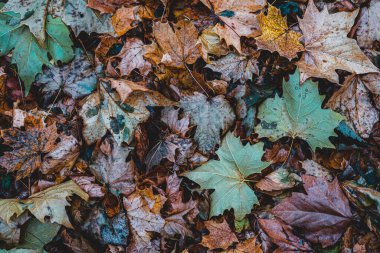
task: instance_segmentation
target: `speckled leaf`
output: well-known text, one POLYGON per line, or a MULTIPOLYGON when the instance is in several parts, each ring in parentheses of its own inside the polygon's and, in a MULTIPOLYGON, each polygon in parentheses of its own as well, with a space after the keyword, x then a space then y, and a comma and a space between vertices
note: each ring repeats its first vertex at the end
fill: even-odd
POLYGON ((291 75, 289 81, 283 81, 283 99, 277 95, 273 98, 265 100, 259 107, 258 118, 262 121, 254 128, 260 137, 266 137, 274 141, 282 137, 287 136, 294 138, 298 137, 307 141, 314 151, 318 147, 334 148, 329 139, 330 136, 336 136, 334 130, 345 117, 329 109, 321 109, 321 105, 323 101, 323 97, 319 95, 317 84, 309 80, 300 86, 300 76, 298 68, 295 73, 291 75))
POLYGON ((207 152, 213 149, 215 145, 220 143, 220 131, 225 132, 232 124, 235 118, 233 110, 229 104, 222 95, 220 95, 208 100, 206 96, 200 93, 195 92, 193 96, 186 96, 181 99, 181 106, 184 110, 185 113, 191 115, 191 124, 197 125, 197 129, 194 137, 199 146, 199 149, 204 152, 207 152))
POLYGON ((61 88, 65 93, 76 99, 80 98, 89 94, 96 88, 97 82, 97 77, 91 63, 81 49, 75 49, 75 58, 70 64, 64 65, 61 67, 51 67, 44 70, 43 74, 37 76, 36 82, 39 83, 44 84, 43 92, 49 97, 54 97, 61 88))

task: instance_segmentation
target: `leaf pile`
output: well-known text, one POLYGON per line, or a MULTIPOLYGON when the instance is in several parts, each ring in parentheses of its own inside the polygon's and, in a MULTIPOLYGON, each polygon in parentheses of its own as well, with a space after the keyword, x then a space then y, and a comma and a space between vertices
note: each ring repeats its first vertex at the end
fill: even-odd
POLYGON ((304 1, 218 0, 0 0, 0 252, 151 253, 159 252, 176 253, 367 252, 380 252, 380 0, 342 1, 312 0, 304 1))

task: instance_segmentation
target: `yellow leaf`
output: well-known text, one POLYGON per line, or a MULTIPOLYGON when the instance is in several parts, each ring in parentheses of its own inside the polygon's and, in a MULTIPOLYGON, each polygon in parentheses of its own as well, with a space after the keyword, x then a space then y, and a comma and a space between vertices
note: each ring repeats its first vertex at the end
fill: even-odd
POLYGON ((282 16, 280 10, 273 6, 269 6, 267 15, 265 16, 262 12, 257 16, 262 33, 262 35, 257 38, 257 42, 258 48, 268 50, 272 52, 277 51, 280 55, 285 57, 289 59, 296 57, 297 52, 303 51, 304 49, 303 45, 299 41, 302 35, 296 32, 289 29, 287 23, 287 18, 282 16))
POLYGON ((16 217, 22 214, 25 210, 29 210, 40 222, 45 222, 45 217, 49 215, 51 223, 55 222, 69 228, 73 228, 66 213, 65 207, 70 205, 65 198, 74 194, 75 194, 87 201, 89 197, 74 181, 68 181, 68 182, 51 187, 43 191, 33 194, 29 198, 24 200, 14 199, 0 199, 0 218, 4 220, 9 224, 12 217, 16 213, 16 217))
POLYGON ((117 35, 120 36, 124 35, 127 32, 133 28, 132 23, 135 20, 134 15, 134 7, 127 8, 125 7, 120 7, 112 17, 112 24, 117 35))

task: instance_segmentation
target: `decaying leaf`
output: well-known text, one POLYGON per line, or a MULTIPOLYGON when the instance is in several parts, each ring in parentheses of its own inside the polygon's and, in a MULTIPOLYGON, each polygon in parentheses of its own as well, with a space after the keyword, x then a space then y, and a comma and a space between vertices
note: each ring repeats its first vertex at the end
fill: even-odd
POLYGON ((273 253, 288 252, 295 252, 312 251, 312 249, 308 243, 303 241, 303 240, 295 235, 293 231, 292 227, 277 219, 258 219, 259 225, 263 230, 269 237, 272 242, 279 247, 273 253))
POLYGON ((201 244, 206 247, 212 250, 215 249, 219 248, 226 249, 233 243, 238 241, 237 237, 236 236, 231 230, 229 226, 225 220, 224 219, 222 223, 212 220, 205 222, 205 227, 209 230, 209 234, 202 237, 202 241, 201 244))
POLYGON ((376 1, 371 1, 368 7, 364 7, 361 9, 362 13, 358 22, 358 26, 356 34, 357 34, 357 40, 360 47, 367 49, 372 49, 373 44, 376 40, 380 40, 380 27, 378 23, 380 19, 380 2, 375 0, 376 1))
POLYGON ((261 158, 264 153, 262 143, 251 145, 247 144, 246 147, 242 145, 239 138, 234 137, 232 133, 228 133, 224 139, 222 144, 217 153, 219 160, 211 160, 195 170, 188 172, 184 175, 195 182, 200 185, 202 189, 215 189, 211 196, 211 204, 210 215, 213 216, 223 214, 224 210, 234 208, 235 220, 242 220, 246 214, 250 212, 254 204, 258 204, 258 200, 252 189, 247 184, 246 178, 250 175, 256 173, 260 173, 262 169, 266 168, 270 163, 261 161, 261 158))
MULTIPOLYGON (((168 67, 179 68, 186 68, 185 64, 193 64, 201 55, 200 47, 201 45, 197 43, 198 33, 194 25, 190 22, 184 21, 186 20, 182 20, 172 26, 174 27, 172 28, 169 23, 155 23, 153 27, 153 33, 161 51, 159 57, 160 61, 155 63, 157 64, 162 63, 168 67)), ((154 45, 149 46, 153 47, 154 45)))
POLYGON ((120 36, 124 34, 133 28, 132 23, 135 19, 134 14, 135 7, 122 7, 118 9, 112 17, 112 24, 117 35, 120 36))
POLYGON ((193 96, 187 96, 183 97, 180 103, 186 114, 190 115, 191 121, 192 124, 197 125, 197 129, 194 138, 197 142, 200 150, 206 152, 212 150, 215 146, 215 145, 220 143, 220 131, 225 132, 232 124, 235 118, 235 116, 231 107, 222 95, 214 97, 209 101, 205 95, 196 92, 193 96))
POLYGON ((113 193, 117 195, 122 194, 126 196, 133 192, 135 189, 135 173, 136 168, 133 159, 127 162, 127 158, 132 148, 128 147, 124 147, 120 145, 111 137, 107 137, 102 143, 100 147, 94 153, 92 161, 90 165, 90 169, 97 179, 106 184, 110 189, 113 193))
POLYGON ((201 0, 201 2, 216 14, 223 22, 225 26, 220 26, 224 32, 219 33, 219 35, 223 34, 235 38, 231 38, 220 36, 226 40, 227 45, 232 45, 241 53, 240 37, 244 36, 247 37, 255 37, 260 35, 259 26, 258 22, 257 17, 254 12, 261 10, 266 4, 264 0, 247 0, 239 1, 231 0, 233 1, 219 0, 201 0))
POLYGON ((165 221, 160 215, 156 213, 157 207, 161 208, 165 200, 160 197, 155 197, 150 189, 150 192, 142 191, 140 192, 138 191, 132 194, 127 198, 123 198, 123 202, 124 206, 127 211, 127 215, 130 221, 133 237, 133 241, 129 247, 131 251, 149 250, 149 252, 157 252, 154 248, 151 242, 152 236, 151 238, 150 232, 159 232, 164 227, 165 221))
POLYGON ((331 136, 336 136, 334 129, 344 117, 334 111, 327 109, 321 109, 321 105, 323 101, 323 97, 319 95, 317 84, 309 80, 300 85, 300 75, 298 69, 294 74, 290 76, 289 81, 283 81, 283 90, 284 88, 283 98, 279 98, 276 94, 275 98, 266 100, 260 105, 259 110, 258 117, 262 122, 254 129, 261 137, 268 137, 272 140, 276 140, 284 136, 289 136, 293 138, 298 137, 307 141, 314 151, 318 147, 334 147, 330 142, 328 138, 331 136))
MULTIPOLYGON (((377 85, 375 82, 368 82, 368 78, 366 74, 362 77, 358 75, 352 75, 347 77, 342 87, 331 97, 326 106, 345 115, 350 126, 363 138, 368 138, 374 125, 379 119, 379 113, 372 103, 370 96, 370 92, 373 90, 375 96, 380 96, 380 81, 377 85)), ((378 76, 378 74, 367 74, 374 76, 378 76)))
POLYGON ((49 99, 57 95, 61 91, 75 99, 83 97, 93 92, 96 88, 97 81, 97 77, 91 62, 89 60, 87 55, 80 49, 75 49, 75 55, 74 60, 69 64, 65 65, 62 67, 52 67, 45 69, 43 73, 37 76, 36 82, 44 85, 43 91, 49 99))
POLYGON ((255 186, 261 190, 266 192, 279 191, 286 189, 288 189, 294 187, 298 181, 301 181, 300 177, 294 173, 290 173, 287 169, 279 169, 271 173, 264 178, 259 181, 255 186))
POLYGON ((81 190, 79 186, 72 181, 68 181, 59 185, 54 186, 32 195, 27 199, 23 200, 15 199, 0 199, 0 218, 7 222, 9 224, 13 216, 17 217, 22 214, 25 210, 29 210, 40 222, 45 223, 45 216, 50 216, 50 223, 57 223, 69 228, 73 228, 66 213, 65 206, 71 205, 67 202, 66 198, 75 194, 85 200, 89 199, 87 193, 81 190))
POLYGON ((287 22, 287 18, 281 16, 281 11, 274 6, 270 5, 268 9, 268 14, 265 16, 262 12, 257 16, 262 34, 258 37, 256 39, 258 47, 262 49, 268 50, 272 52, 277 51, 280 55, 285 57, 291 59, 297 56, 297 53, 303 51, 304 47, 299 41, 302 35, 288 28, 287 22))
POLYGON ((302 178, 307 195, 300 193, 293 193, 292 196, 284 200, 279 204, 273 208, 272 212, 288 224, 301 229, 306 238, 311 242, 321 244, 323 248, 333 245, 338 241, 351 221, 352 215, 348 200, 340 188, 337 179, 330 183, 324 179, 305 175, 302 178))
POLYGON ((302 31, 305 42, 305 52, 300 61, 296 63, 300 70, 301 74, 301 83, 310 77, 314 77, 325 78, 332 82, 339 83, 338 76, 335 70, 340 69, 348 71, 352 73, 361 74, 375 72, 379 72, 379 69, 375 67, 360 49, 355 40, 347 37, 358 13, 358 9, 352 12, 341 12, 329 14, 326 6, 320 13, 313 1, 309 1, 307 8, 304 15, 303 19, 299 19, 299 24, 302 31))
POLYGON ((231 53, 226 56, 214 62, 209 63, 205 67, 209 68, 216 72, 222 73, 222 79, 228 81, 232 80, 234 82, 239 81, 244 83, 245 81, 252 80, 253 74, 259 75, 259 70, 257 64, 258 63, 256 58, 247 56, 241 56, 234 53, 231 53))

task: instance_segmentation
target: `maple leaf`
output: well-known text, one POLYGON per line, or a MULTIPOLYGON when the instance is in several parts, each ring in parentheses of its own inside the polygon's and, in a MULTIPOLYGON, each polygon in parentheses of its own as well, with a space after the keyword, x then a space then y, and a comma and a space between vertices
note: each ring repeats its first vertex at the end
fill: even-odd
POLYGON ((202 57, 208 64, 209 60, 209 54, 218 56, 222 56, 228 54, 229 51, 227 46, 226 45, 219 36, 217 32, 217 29, 214 25, 213 27, 209 27, 202 31, 201 35, 199 36, 199 40, 202 46, 201 50, 202 54, 202 57))
POLYGON ((257 219, 261 229, 267 234, 272 242, 279 247, 273 253, 288 252, 294 252, 313 251, 309 244, 294 234, 292 227, 286 224, 280 220, 273 218, 275 219, 257 219))
POLYGON ((197 43, 198 36, 198 32, 194 25, 190 22, 184 21, 186 20, 182 20, 177 23, 173 24, 174 32, 169 23, 155 23, 153 27, 153 33, 156 40, 162 53, 160 61, 155 63, 162 63, 168 67, 179 68, 186 68, 185 64, 192 64, 201 56, 200 47, 201 45, 197 43))
POLYGON ((185 116, 180 119, 178 118, 178 114, 180 109, 176 109, 168 107, 165 107, 161 112, 161 121, 165 123, 169 128, 172 132, 180 136, 181 137, 185 137, 186 134, 189 130, 189 125, 190 119, 188 115, 185 116))
MULTIPOLYGON (((329 100, 326 106, 345 115, 350 126, 363 138, 368 138, 374 125, 379 119, 379 114, 375 107, 372 105, 370 95, 372 89, 378 96, 380 93, 380 86, 375 84, 375 82, 369 82, 365 74, 363 77, 358 75, 351 75, 346 78, 341 88, 336 92, 333 95, 329 100)), ((366 75, 379 76, 378 74, 368 74, 366 75)))
POLYGON ((89 8, 87 8, 87 0, 52 0, 49 4, 48 12, 55 16, 60 16, 66 25, 70 26, 76 36, 78 36, 81 31, 83 31, 89 34, 93 32, 100 33, 106 33, 114 36, 114 31, 111 24, 111 20, 110 15, 107 14, 100 16, 95 13, 89 8))
POLYGON ((245 0, 241 1, 233 0, 201 0, 201 2, 216 14, 223 22, 225 26, 219 25, 218 28, 219 29, 218 33, 220 37, 225 39, 227 45, 232 45, 239 51, 237 52, 242 53, 240 41, 240 37, 244 36, 247 37, 255 37, 260 35, 259 27, 257 17, 254 13, 255 12, 262 9, 266 3, 264 0, 245 0))
POLYGON ((324 179, 306 175, 302 175, 302 179, 307 195, 300 193, 292 193, 292 196, 284 200, 272 209, 272 213, 290 225, 297 228, 301 229, 305 235, 306 239, 313 243, 321 243, 323 248, 333 245, 337 242, 351 221, 352 215, 348 200, 340 188, 336 178, 330 183, 324 179))
POLYGON ((261 190, 266 192, 279 191, 286 189, 288 189, 294 187, 298 181, 301 181, 299 176, 297 174, 291 173, 288 170, 279 168, 268 175, 264 178, 259 181, 255 186, 261 190))
POLYGON ((134 28, 132 25, 132 23, 135 19, 134 13, 135 9, 134 7, 130 7, 126 8, 127 7, 120 7, 112 17, 112 24, 117 35, 121 36, 130 30, 134 28))
POLYGON ((161 208, 166 199, 162 199, 160 195, 154 196, 151 189, 147 191, 138 191, 132 194, 127 198, 123 198, 123 205, 127 211, 127 215, 130 221, 131 228, 133 236, 133 241, 129 247, 130 250, 135 250, 139 251, 143 249, 153 253, 153 252, 157 252, 153 247, 151 243, 151 237, 149 232, 160 232, 165 224, 165 220, 157 212, 157 207, 161 208))
POLYGON ((138 124, 149 118, 149 112, 146 108, 146 106, 165 106, 174 105, 175 103, 167 99, 162 95, 157 95, 158 92, 151 91, 143 92, 136 91, 135 94, 130 94, 124 104, 120 101, 121 99, 119 94, 112 91, 109 85, 109 82, 121 82, 113 79, 105 79, 100 82, 99 90, 86 98, 79 114, 83 118, 84 122, 83 134, 87 143, 92 143, 104 136, 108 129, 112 133, 117 143, 121 144, 123 142, 131 143, 134 130, 138 124))
POLYGON ((302 31, 305 42, 305 52, 300 60, 295 64, 299 67, 301 74, 301 83, 310 77, 314 77, 325 78, 332 82, 339 83, 338 76, 335 70, 340 69, 348 71, 353 73, 360 74, 379 71, 364 54, 360 49, 355 40, 347 37, 359 10, 351 12, 341 12, 329 14, 326 6, 320 13, 313 1, 309 1, 306 11, 304 15, 303 19, 299 19, 299 24, 302 31))
POLYGON ((256 236, 251 238, 237 244, 236 248, 225 251, 225 253, 263 253, 263 251, 260 244, 257 244, 257 240, 256 236))
POLYGON ((205 67, 214 70, 212 71, 218 72, 222 74, 221 78, 227 81, 232 80, 234 82, 239 81, 243 83, 249 80, 252 80, 253 74, 259 75, 259 70, 257 64, 258 62, 256 58, 242 55, 240 55, 233 53, 231 53, 226 56, 214 62, 209 63, 205 67))
POLYGON ((88 0, 88 2, 87 6, 93 9, 95 9, 101 12, 102 13, 114 13, 119 7, 124 5, 126 3, 130 1, 128 0, 88 0))
POLYGON ((287 18, 281 16, 281 11, 274 6, 270 5, 268 9, 268 13, 266 17, 262 12, 257 16, 260 26, 262 33, 262 35, 256 38, 258 48, 268 50, 272 52, 277 51, 280 55, 285 57, 290 60, 298 55, 297 53, 304 50, 303 45, 299 41, 302 35, 300 33, 293 31, 288 28, 287 22, 287 18))
POLYGON ((135 188, 135 184, 134 180, 136 167, 133 160, 126 162, 126 160, 131 150, 131 147, 125 147, 118 145, 112 137, 107 137, 102 143, 99 149, 96 149, 95 151, 89 167, 91 171, 95 176, 99 180, 107 185, 113 193, 117 195, 121 194, 128 195, 133 192, 135 188))
POLYGON ((211 206, 210 215, 213 216, 223 214, 224 210, 234 208, 235 220, 242 220, 246 214, 250 213, 251 209, 254 204, 258 204, 258 200, 254 192, 247 184, 246 178, 250 175, 256 173, 260 173, 262 169, 266 168, 270 163, 260 161, 263 154, 263 143, 259 143, 254 145, 242 145, 239 138, 234 137, 232 133, 228 133, 224 139, 221 146, 217 152, 220 161, 212 160, 204 164, 193 171, 188 172, 183 175, 200 185, 202 189, 215 189, 211 196, 211 206))
POLYGON ((262 137, 267 137, 271 140, 276 140, 284 136, 289 136, 293 138, 297 137, 305 139, 314 151, 318 147, 334 148, 329 139, 330 136, 336 136, 334 130, 344 118, 343 116, 329 109, 324 110, 320 108, 323 101, 323 97, 319 95, 317 84, 309 80, 300 86, 300 76, 298 68, 295 73, 289 77, 289 81, 283 81, 283 98, 280 98, 276 93, 275 98, 267 99, 259 106, 258 118, 262 121, 255 127, 255 131, 262 137))
POLYGON ((208 229, 210 233, 209 234, 202 237, 202 239, 201 244, 211 250, 219 248, 226 249, 233 243, 238 241, 237 237, 236 236, 231 230, 228 224, 224 218, 222 223, 219 223, 213 220, 205 221, 205 225, 207 229, 208 229))
POLYGON ((169 161, 174 163, 175 161, 175 152, 179 147, 173 143, 165 139, 158 141, 147 154, 145 160, 148 170, 152 169, 153 166, 159 165, 161 161, 165 158, 169 161))
POLYGON ((7 129, 2 131, 2 138, 4 139, 4 143, 12 147, 14 151, 5 152, 3 156, 0 159, 0 165, 7 169, 8 172, 15 171, 17 172, 16 180, 19 180, 29 175, 42 167, 43 159, 43 155, 47 154, 55 149, 55 143, 59 136, 55 125, 52 125, 44 129, 42 128, 29 129, 28 131, 23 131, 16 128, 7 129))
POLYGON ((24 82, 26 96, 28 93, 31 85, 35 79, 36 74, 42 73, 42 65, 51 66, 48 58, 48 54, 53 58, 55 62, 62 61, 60 62, 67 63, 74 57, 74 53, 72 47, 73 44, 70 38, 70 32, 60 18, 52 18, 49 14, 46 21, 46 30, 47 36, 46 41, 39 44, 33 34, 29 32, 28 28, 20 23, 20 16, 10 12, 5 12, 0 14, 0 38, 2 42, 0 45, 0 55, 7 55, 13 48, 12 57, 12 63, 16 63, 18 68, 18 73, 20 77, 24 82))
POLYGON ((77 99, 90 94, 96 89, 97 79, 96 73, 95 73, 91 63, 88 59, 87 55, 81 50, 77 48, 75 51, 75 56, 72 62, 68 64, 61 67, 51 67, 44 70, 42 74, 38 75, 36 79, 36 83, 44 84, 43 92, 50 98, 57 95, 57 93, 61 90, 66 94, 70 95, 72 98, 77 99))
POLYGON ((212 150, 216 144, 220 143, 220 131, 225 132, 232 124, 235 118, 232 108, 222 95, 214 97, 209 101, 206 96, 196 91, 193 96, 186 96, 181 99, 180 104, 181 108, 183 108, 185 113, 190 115, 191 123, 197 125, 197 129, 194 138, 197 142, 201 151, 206 152, 212 150))
POLYGON ((140 40, 136 38, 126 38, 125 44, 121 50, 118 54, 110 58, 107 66, 107 70, 113 68, 113 63, 116 59, 120 61, 115 68, 120 72, 120 76, 129 76, 134 69, 138 69, 141 75, 146 76, 151 70, 151 64, 147 61, 143 57, 146 52, 146 48, 144 47, 144 43, 140 40))
POLYGON ((59 185, 53 186, 43 191, 34 194, 28 197, 30 198, 24 200, 16 199, 0 199, 0 218, 9 223, 14 213, 17 217, 22 214, 25 210, 29 210, 40 222, 44 223, 46 215, 50 217, 50 222, 53 223, 55 222, 69 228, 73 228, 69 220, 64 207, 71 205, 67 202, 66 197, 71 196, 75 194, 87 201, 88 197, 87 193, 81 190, 79 186, 72 181, 68 181, 59 185))
POLYGON ((373 44, 375 40, 380 40, 380 27, 378 23, 380 19, 380 1, 371 1, 368 7, 362 7, 361 10, 362 14, 358 22, 358 27, 356 32, 357 36, 357 40, 360 47, 367 49, 371 49, 373 44))

